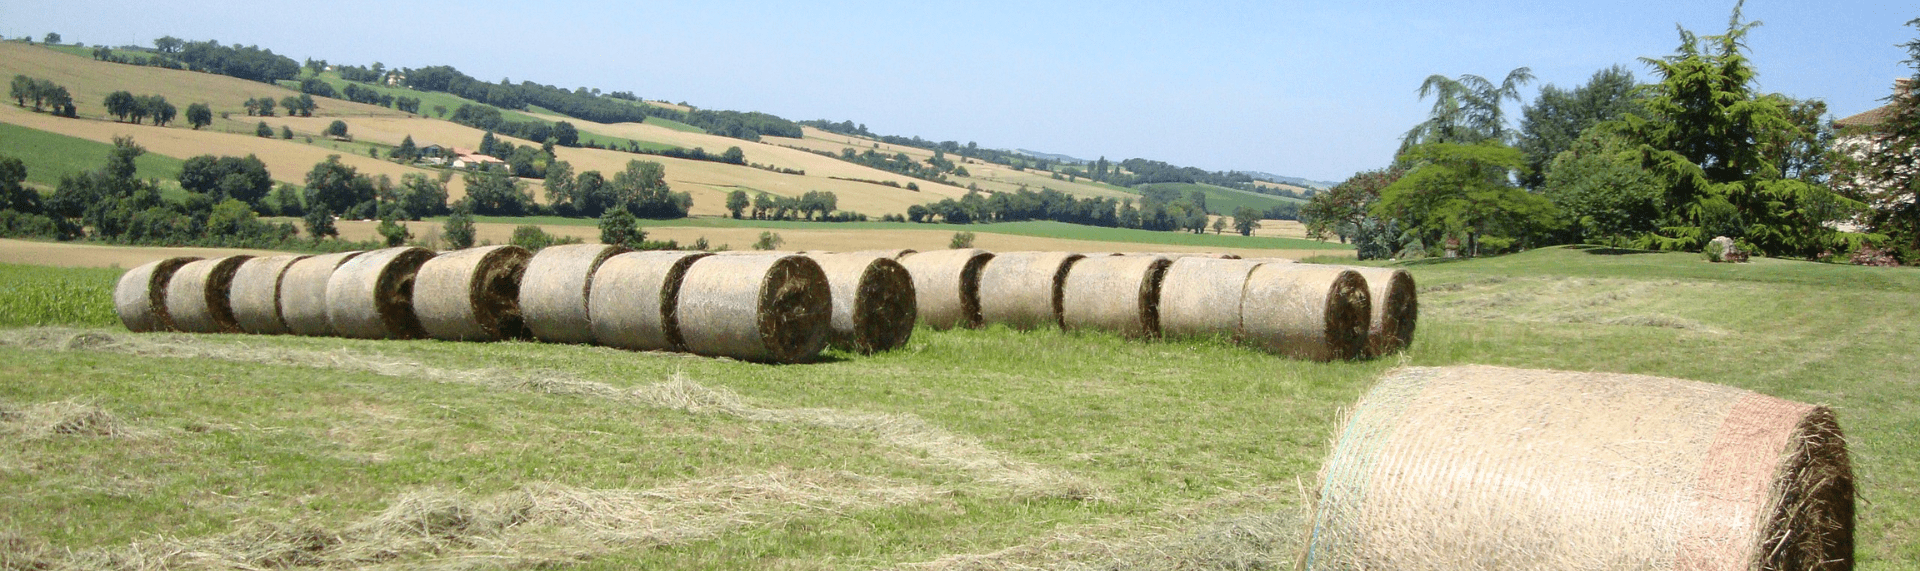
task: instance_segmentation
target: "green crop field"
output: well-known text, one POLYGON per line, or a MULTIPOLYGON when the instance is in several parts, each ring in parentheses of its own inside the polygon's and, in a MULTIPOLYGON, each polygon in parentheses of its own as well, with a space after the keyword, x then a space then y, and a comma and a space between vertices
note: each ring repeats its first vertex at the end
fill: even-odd
POLYGON ((1377 377, 1396 365, 1482 364, 1664 375, 1721 383, 1833 407, 1846 431, 1859 481, 1858 569, 1886 571, 1920 568, 1920 383, 1911 341, 1920 333, 1920 272, 1770 260, 1714 266, 1694 255, 1551 247, 1499 258, 1412 264, 1424 299, 1417 339, 1406 353, 1370 362, 1302 363, 1216 342, 1124 340, 1110 335, 1005 330, 918 331, 904 350, 871 356, 829 352, 819 364, 783 366, 564 345, 129 333, 102 324, 111 271, 0 267, 0 310, 42 304, 22 284, 51 280, 76 284, 88 309, 65 313, 76 328, 0 328, 0 499, 0 556, 16 567, 277 567, 440 566, 731 569, 983 568, 1278 569, 1292 566, 1302 504, 1341 413, 1377 377))
MULTIPOLYGON (((96 170, 104 165, 113 145, 0 122, 0 154, 21 159, 28 169, 27 182, 49 189, 53 189, 64 175, 96 170)), ((169 180, 177 180, 184 161, 180 159, 147 152, 135 160, 139 177, 169 180)))
POLYGON ((1262 211, 1280 204, 1304 204, 1304 200, 1252 192, 1206 184, 1178 183, 1152 183, 1138 186, 1127 191, 1139 194, 1150 188, 1176 190, 1183 198, 1191 192, 1198 190, 1206 195, 1208 211, 1229 216, 1240 206, 1249 206, 1262 211))
MULTIPOLYGON (((1036 237, 1113 242, 1231 248, 1352 250, 1351 245, 1300 239, 1252 236, 1204 234, 1090 226, 1048 221, 1029 221, 959 225, 898 222, 825 222, 746 220, 716 217, 638 221, 642 227, 693 227, 838 230, 920 230, 989 233, 1036 237)), ((502 217, 480 216, 475 221, 516 224, 598 226, 598 219, 553 217, 502 217)))

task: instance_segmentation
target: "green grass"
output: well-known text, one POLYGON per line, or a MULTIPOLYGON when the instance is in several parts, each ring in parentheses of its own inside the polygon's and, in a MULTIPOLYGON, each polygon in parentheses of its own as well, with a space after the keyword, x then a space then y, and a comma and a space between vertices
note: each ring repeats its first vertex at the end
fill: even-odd
POLYGON ((1161 188, 1175 190, 1183 197, 1196 190, 1206 194, 1208 210, 1214 213, 1230 216, 1238 207, 1247 206, 1263 211, 1280 204, 1301 204, 1306 201, 1291 198, 1264 194, 1205 184, 1179 183, 1153 183, 1126 190, 1139 195, 1147 188, 1161 188))
POLYGON ((702 128, 674 120, 657 117, 649 117, 644 121, 645 123, 659 126, 678 131, 696 133, 706 133, 706 131, 702 128))
POLYGON ((113 326, 119 323, 111 304, 113 287, 123 269, 76 269, 0 263, 0 292, 7 292, 0 296, 0 327, 13 327, 50 325, 113 326))
MULTIPOLYGON (((443 118, 436 111, 435 106, 445 107, 447 116, 451 116, 462 104, 469 104, 479 106, 484 104, 446 93, 414 90, 409 88, 349 82, 340 77, 337 73, 328 72, 317 75, 321 80, 331 85, 344 98, 344 89, 350 83, 394 97, 410 97, 422 101, 417 114, 424 117, 443 118)), ((532 122, 541 120, 515 110, 501 109, 502 118, 509 121, 524 122, 532 122)), ((279 85, 298 91, 299 81, 284 80, 279 85)), ((452 143, 433 141, 440 144, 465 146, 472 143, 452 143)), ((302 77, 315 77, 303 71, 302 77)), ((321 105, 325 106, 325 99, 321 98, 321 105)), ((429 142, 419 142, 423 146, 429 142)))
MULTIPOLYGON (((1909 347, 1920 330, 1920 271, 1765 260, 1746 265, 1707 265, 1695 255, 1552 248, 1498 258, 1410 265, 1424 298, 1418 338, 1403 356, 1361 363, 1302 363, 1213 342, 1134 342, 1096 333, 920 330, 902 351, 872 356, 830 353, 822 364, 782 367, 664 354, 529 343, 391 342, 289 337, 132 335, 102 331, 134 346, 103 350, 25 349, 101 342, 55 331, 0 329, 0 407, 29 412, 73 401, 110 414, 125 436, 40 435, 17 419, 0 431, 0 532, 17 536, 12 548, 49 561, 139 542, 160 553, 174 541, 210 554, 302 537, 329 538, 309 549, 274 552, 315 558, 313 565, 355 566, 349 555, 382 546, 399 567, 485 556, 490 564, 703 569, 773 568, 864 569, 999 552, 987 567, 1216 568, 1231 560, 1252 568, 1290 567, 1301 486, 1310 485, 1340 414, 1379 374, 1396 365, 1484 364, 1664 375, 1721 383, 1836 408, 1860 478, 1859 569, 1887 571, 1920 567, 1920 383, 1920 360, 1909 347), (500 529, 486 526, 494 505, 559 485, 576 494, 575 511, 500 529), (749 411, 694 386, 673 384, 697 406, 664 406, 659 385, 675 378, 740 395, 749 411), (622 541, 595 532, 607 520, 622 530, 683 530, 622 541), (438 498, 468 511, 420 512, 401 499, 438 498), (633 397, 581 390, 560 381, 584 381, 640 391, 633 397), (613 501, 639 489, 644 516, 613 501), (380 527, 382 513, 420 516, 380 527), (426 540, 483 532, 478 542, 426 540), (1280 538, 1262 543, 1247 530, 1271 530, 1280 538)), ((96 326, 115 272, 38 268, 30 276, 92 284, 96 326)), ((17 307, 20 288, 0 287, 0 307, 17 307)))
MULTIPOLYGON (((103 167, 113 145, 0 122, 0 154, 21 159, 28 169, 27 182, 49 189, 56 187, 62 175, 98 170, 103 167)), ((137 172, 140 177, 167 180, 177 180, 184 160, 148 152, 136 159, 137 172)))
MULTIPOLYGON (((1089 226, 1047 221, 1035 221, 958 225, 899 222, 850 222, 846 223, 789 221, 741 220, 718 217, 698 217, 681 219, 639 221, 642 227, 694 227, 840 230, 903 230, 964 231, 1050 238, 1132 243, 1232 248, 1350 250, 1350 245, 1298 239, 1232 235, 1198 234, 1089 226)), ((517 224, 597 226, 598 219, 551 217, 483 217, 476 217, 476 221, 517 224)))

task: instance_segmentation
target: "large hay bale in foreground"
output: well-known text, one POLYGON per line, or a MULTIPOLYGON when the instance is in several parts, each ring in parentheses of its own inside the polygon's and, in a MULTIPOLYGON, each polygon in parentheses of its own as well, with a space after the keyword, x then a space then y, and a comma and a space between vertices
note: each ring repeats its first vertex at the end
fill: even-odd
POLYGON ((997 254, 980 272, 980 309, 983 322, 1004 324, 1014 329, 1027 330, 1060 324, 1062 286, 1072 265, 1083 258, 1082 254, 1063 252, 1009 252, 997 254))
POLYGON ((526 324, 536 338, 554 343, 588 343, 593 341, 588 304, 595 270, 607 259, 625 250, 619 247, 602 244, 575 244, 548 247, 537 252, 529 262, 520 286, 519 306, 526 324))
POLYGON ((900 259, 902 266, 907 269, 914 282, 918 321, 936 330, 943 330, 957 327, 978 328, 982 323, 979 295, 979 278, 981 269, 996 255, 981 249, 952 249, 911 254, 900 259))
POLYGON ((253 257, 242 255, 193 261, 178 269, 169 279, 166 294, 167 313, 179 331, 194 333, 239 333, 241 330, 234 316, 229 297, 230 286, 239 267, 253 257))
POLYGON ((1371 329, 1369 333, 1368 352, 1376 356, 1398 351, 1410 345, 1416 329, 1418 318, 1418 301, 1415 282, 1410 273, 1403 269, 1366 267, 1348 267, 1357 272, 1366 280, 1372 304, 1371 329))
POLYGON ((291 333, 306 336, 331 336, 334 331, 328 320, 327 289, 330 278, 338 267, 364 252, 354 251, 313 256, 291 263, 281 281, 280 301, 282 318, 291 333))
POLYGON ((173 274, 189 263, 199 260, 195 257, 175 257, 142 264, 123 274, 117 282, 113 298, 117 315, 128 330, 135 332, 143 332, 171 330, 176 327, 166 311, 166 287, 173 274))
POLYGON ((1073 264, 1063 285, 1061 321, 1066 329, 1092 329, 1109 331, 1130 337, 1154 337, 1159 335, 1159 297, 1164 274, 1171 261, 1160 256, 1114 256, 1110 257, 1089 257, 1073 264))
POLYGON ((703 252, 679 251, 644 251, 618 254, 606 260, 595 272, 589 304, 591 328, 595 342, 602 345, 633 350, 657 350, 686 351, 679 329, 676 310, 677 297, 685 271, 696 261, 710 255, 703 252))
POLYGON ((1724 386, 1637 375, 1561 372, 1472 366, 1401 369, 1381 381, 1357 404, 1321 470, 1318 497, 1301 564, 1307 570, 1616 570, 1839 571, 1853 568, 1854 486, 1846 445, 1831 410, 1724 386))
POLYGON ((1367 282, 1358 272, 1343 267, 1300 264, 1280 264, 1262 263, 1247 278, 1240 309, 1240 340, 1270 352, 1303 359, 1326 361, 1366 357, 1371 324, 1372 305, 1367 282))
POLYGON ((330 275, 327 292, 328 320, 336 335, 354 338, 377 339, 412 339, 425 337, 425 332, 413 309, 414 284, 419 268, 434 256, 432 251, 416 247, 398 247, 367 252, 344 263, 330 275))
POLYGON ((427 337, 451 341, 489 341, 530 337, 517 302, 520 282, 532 253, 518 246, 499 245, 473 248, 443 253, 428 260, 421 265, 414 279, 412 299, 413 311, 427 337))
POLYGON ((235 320, 242 331, 247 333, 276 335, 289 333, 281 311, 281 301, 282 283, 287 270, 296 262, 309 257, 304 255, 283 255, 252 258, 243 263, 233 277, 229 291, 229 299, 235 320))
POLYGON ((684 274, 676 302, 676 315, 687 350, 697 354, 773 363, 808 362, 826 346, 832 310, 831 294, 825 274, 817 263, 801 255, 766 255, 762 256, 709 256, 695 261, 684 274))
POLYGON ((885 255, 851 253, 809 255, 821 268, 827 278, 832 293, 832 313, 829 342, 833 347, 865 354, 891 350, 905 345, 911 335, 917 317, 917 304, 912 276, 900 263, 885 255))
POLYGON ((1166 271, 1162 282, 1159 308, 1161 332, 1168 337, 1237 337, 1241 330, 1241 303, 1247 279, 1258 262, 1197 257, 1185 257, 1173 260, 1166 271))

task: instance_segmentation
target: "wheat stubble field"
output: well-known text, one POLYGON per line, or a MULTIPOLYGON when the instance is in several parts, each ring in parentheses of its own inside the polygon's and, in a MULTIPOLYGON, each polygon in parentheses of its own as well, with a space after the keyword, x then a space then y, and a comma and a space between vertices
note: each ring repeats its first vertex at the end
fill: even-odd
POLYGON ((0 467, 0 559, 15 567, 465 567, 874 569, 1249 569, 1290 567, 1302 531, 1297 515, 1343 407, 1394 366, 1471 363, 1665 375, 1721 383, 1836 408, 1860 477, 1859 558, 1862 569, 1910 569, 1920 564, 1920 459, 1911 446, 1920 436, 1920 360, 1911 353, 1920 276, 1910 271, 1766 260, 1744 265, 1708 265, 1692 255, 1556 247, 1493 259, 1413 265, 1425 308, 1416 342, 1405 355, 1369 362, 1320 364, 1291 361, 1218 342, 1133 342, 1104 334, 919 330, 904 350, 872 356, 833 353, 816 365, 778 366, 581 346, 128 333, 116 326, 107 297, 118 270, 0 265, 0 467))

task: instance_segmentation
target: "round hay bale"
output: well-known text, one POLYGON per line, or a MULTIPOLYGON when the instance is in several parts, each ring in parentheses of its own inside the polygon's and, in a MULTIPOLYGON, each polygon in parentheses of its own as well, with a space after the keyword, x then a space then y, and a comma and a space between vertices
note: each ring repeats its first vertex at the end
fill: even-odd
POLYGON ((179 268, 169 279, 166 294, 167 312, 178 330, 193 333, 238 333, 242 331, 235 318, 229 298, 230 287, 237 271, 251 256, 240 255, 194 261, 179 268))
POLYGON ((530 337, 517 302, 520 283, 532 253, 518 246, 501 245, 465 249, 443 253, 423 262, 415 276, 411 298, 413 310, 426 337, 451 341, 490 341, 530 337))
POLYGON ((917 304, 912 276, 901 264, 884 255, 850 253, 810 255, 825 274, 832 293, 832 313, 829 341, 831 347, 867 354, 894 349, 906 345, 916 322, 917 304))
POLYGON ((1168 337, 1237 337, 1241 329, 1241 303, 1247 278, 1259 263, 1240 260, 1227 260, 1199 257, 1184 257, 1171 261, 1162 282, 1159 308, 1161 332, 1168 337))
POLYGON ((1365 267, 1347 267, 1357 272, 1366 280, 1372 304, 1368 349, 1369 354, 1377 356, 1400 350, 1410 345, 1418 321, 1418 302, 1415 281, 1405 269, 1365 267))
POLYGON ((826 277, 818 264, 804 256, 784 255, 757 256, 709 256, 695 261, 686 271, 676 298, 676 315, 687 350, 697 354, 771 363, 797 363, 811 360, 826 346, 832 311, 832 297, 826 277))
POLYGON ((1000 323, 1015 329, 1028 330, 1050 325, 1059 326, 1062 288, 1072 265, 1083 258, 1081 254, 1062 252, 1010 252, 997 254, 980 272, 980 306, 984 323, 1000 323))
POLYGON ((1149 255, 1165 257, 1171 260, 1191 257, 1233 260, 1243 259, 1240 255, 1231 253, 1204 253, 1182 252, 1159 252, 1157 253, 1131 253, 1127 255, 1149 255))
POLYGON ((1082 259, 1072 265, 1063 287, 1061 320, 1066 329, 1094 329, 1114 332, 1129 337, 1145 338, 1159 336, 1159 297, 1164 274, 1171 261, 1158 256, 1114 256, 1082 259))
POLYGON ((704 252, 676 251, 647 251, 618 254, 606 260, 595 272, 589 304, 591 329, 595 343, 602 345, 633 350, 685 351, 677 319, 676 306, 678 293, 685 272, 694 262, 710 255, 704 252))
POLYGON ((289 330, 281 313, 281 299, 282 283, 287 270, 296 262, 309 257, 304 255, 283 255, 252 258, 241 265, 233 278, 229 291, 229 299, 235 320, 242 331, 253 334, 287 334, 289 330))
POLYGON ((175 325, 166 310, 166 288, 173 274, 187 264, 201 259, 196 257, 175 257, 142 264, 123 274, 118 281, 114 293, 115 311, 125 327, 132 332, 166 331, 175 329, 175 325))
POLYGON ((518 301, 523 318, 534 336, 542 341, 557 343, 589 343, 593 341, 588 304, 595 270, 607 259, 626 250, 615 246, 600 244, 577 244, 547 247, 535 253, 526 268, 525 277, 521 282, 518 301))
POLYGON ((1241 305, 1241 340, 1276 354, 1311 360, 1326 361, 1359 358, 1367 355, 1372 311, 1367 281, 1357 272, 1343 267, 1300 264, 1259 264, 1247 278, 1241 305))
POLYGON ((1402 369, 1386 377, 1359 401, 1322 467, 1316 504, 1300 567, 1310 570, 1394 569, 1839 571, 1854 568, 1854 482, 1843 434, 1831 410, 1714 384, 1645 376, 1468 366, 1402 369))
POLYGON ((338 267, 363 253, 358 251, 311 256, 290 264, 281 280, 280 299, 280 309, 282 318, 290 333, 306 336, 329 336, 335 333, 328 319, 327 289, 330 278, 338 267))
POLYGON ((879 249, 875 250, 865 250, 850 252, 846 254, 860 254, 886 258, 898 261, 906 257, 918 252, 912 249, 879 249))
POLYGON ((416 247, 399 247, 371 251, 350 260, 338 267, 329 278, 327 292, 328 320, 336 335, 354 338, 377 339, 412 339, 425 337, 425 332, 412 306, 414 284, 419 268, 434 256, 432 251, 416 247))
POLYGON ((956 327, 975 328, 982 324, 979 294, 979 280, 982 269, 996 255, 981 249, 952 249, 910 254, 899 261, 907 269, 914 282, 917 319, 935 330, 943 330, 956 327))

